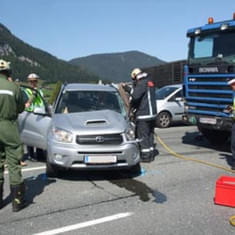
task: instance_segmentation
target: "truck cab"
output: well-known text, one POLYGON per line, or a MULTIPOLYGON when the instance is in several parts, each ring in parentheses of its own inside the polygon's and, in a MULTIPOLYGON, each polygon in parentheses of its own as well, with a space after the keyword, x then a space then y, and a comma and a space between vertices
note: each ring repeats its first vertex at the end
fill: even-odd
POLYGON ((235 78, 235 13, 233 19, 214 23, 214 19, 210 17, 207 24, 203 26, 194 28, 188 30, 187 35, 189 39, 188 63, 185 67, 184 85, 185 107, 185 120, 197 125, 200 132, 206 136, 211 143, 216 144, 222 144, 227 140, 230 135, 232 120, 231 114, 225 112, 226 107, 229 105, 231 106, 233 102, 233 93, 228 84, 230 80, 235 78))

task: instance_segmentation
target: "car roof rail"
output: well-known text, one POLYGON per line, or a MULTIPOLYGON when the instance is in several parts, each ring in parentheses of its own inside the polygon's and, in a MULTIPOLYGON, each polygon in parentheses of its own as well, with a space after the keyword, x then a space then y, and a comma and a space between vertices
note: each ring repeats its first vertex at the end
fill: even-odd
POLYGON ((112 83, 107 85, 109 86, 116 89, 117 91, 118 89, 119 83, 114 84, 116 83, 112 83))

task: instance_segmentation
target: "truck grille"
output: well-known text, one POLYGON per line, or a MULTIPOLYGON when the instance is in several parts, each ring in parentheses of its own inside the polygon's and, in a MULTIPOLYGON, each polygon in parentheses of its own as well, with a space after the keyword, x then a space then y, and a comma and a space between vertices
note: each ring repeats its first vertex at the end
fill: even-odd
POLYGON ((213 93, 205 93, 207 92, 200 93, 200 90, 192 92, 189 92, 189 96, 194 97, 200 97, 215 98, 232 98, 232 95, 230 94, 223 94, 219 93, 221 94, 213 93))
POLYGON ((235 75, 228 74, 222 75, 214 74, 216 75, 208 75, 208 77, 200 75, 191 75, 186 78, 186 100, 189 107, 188 113, 194 113, 202 115, 226 116, 229 115, 223 112, 227 105, 232 105, 233 99, 233 93, 227 82, 235 77, 235 75))
MULTIPOLYGON (((209 90, 217 88, 215 86, 205 85, 189 85, 189 87, 188 85, 189 89, 200 89, 209 90)), ((227 85, 220 85, 219 88, 221 90, 231 90, 231 88, 227 85)))
POLYGON ((84 145, 118 145, 122 143, 123 142, 123 138, 122 138, 121 134, 107 134, 103 135, 89 135, 77 136, 76 139, 77 144, 84 145))
POLYGON ((203 77, 199 76, 198 78, 198 75, 192 76, 194 75, 189 75, 191 76, 187 78, 189 79, 187 79, 189 83, 193 81, 193 83, 196 82, 194 83, 201 82, 222 82, 226 83, 231 79, 233 78, 228 78, 228 76, 220 77, 216 76, 212 77, 214 76, 207 77, 203 77))

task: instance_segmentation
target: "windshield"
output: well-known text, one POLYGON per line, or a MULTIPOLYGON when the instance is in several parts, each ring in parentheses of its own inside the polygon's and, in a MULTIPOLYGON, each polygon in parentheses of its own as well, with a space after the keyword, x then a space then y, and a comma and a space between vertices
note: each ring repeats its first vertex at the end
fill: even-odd
POLYGON ((210 35, 200 36, 195 37, 191 38, 189 52, 189 64, 193 64, 198 63, 206 65, 207 64, 211 63, 215 63, 219 61, 222 61, 228 63, 235 63, 235 32, 229 32, 227 33, 215 33, 210 35))
POLYGON ((122 114, 125 116, 126 114, 124 106, 120 97, 118 93, 117 92, 97 91, 93 91, 66 91, 62 96, 59 101, 59 102, 55 111, 55 113, 74 113, 85 112, 103 110, 112 110, 122 114))
POLYGON ((161 88, 155 92, 155 96, 157 100, 165 99, 167 97, 173 92, 177 90, 179 88, 177 87, 168 87, 170 86, 161 88))

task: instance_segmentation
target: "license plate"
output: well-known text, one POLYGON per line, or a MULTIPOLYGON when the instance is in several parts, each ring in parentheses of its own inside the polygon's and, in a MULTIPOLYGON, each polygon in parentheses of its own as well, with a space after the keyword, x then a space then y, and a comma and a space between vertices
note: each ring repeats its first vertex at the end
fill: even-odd
POLYGON ((200 123, 206 124, 210 124, 215 125, 216 123, 216 119, 214 118, 201 118, 199 119, 200 123))
POLYGON ((116 163, 117 161, 117 157, 115 156, 103 156, 100 155, 96 156, 85 156, 85 163, 96 164, 105 164, 116 163))

